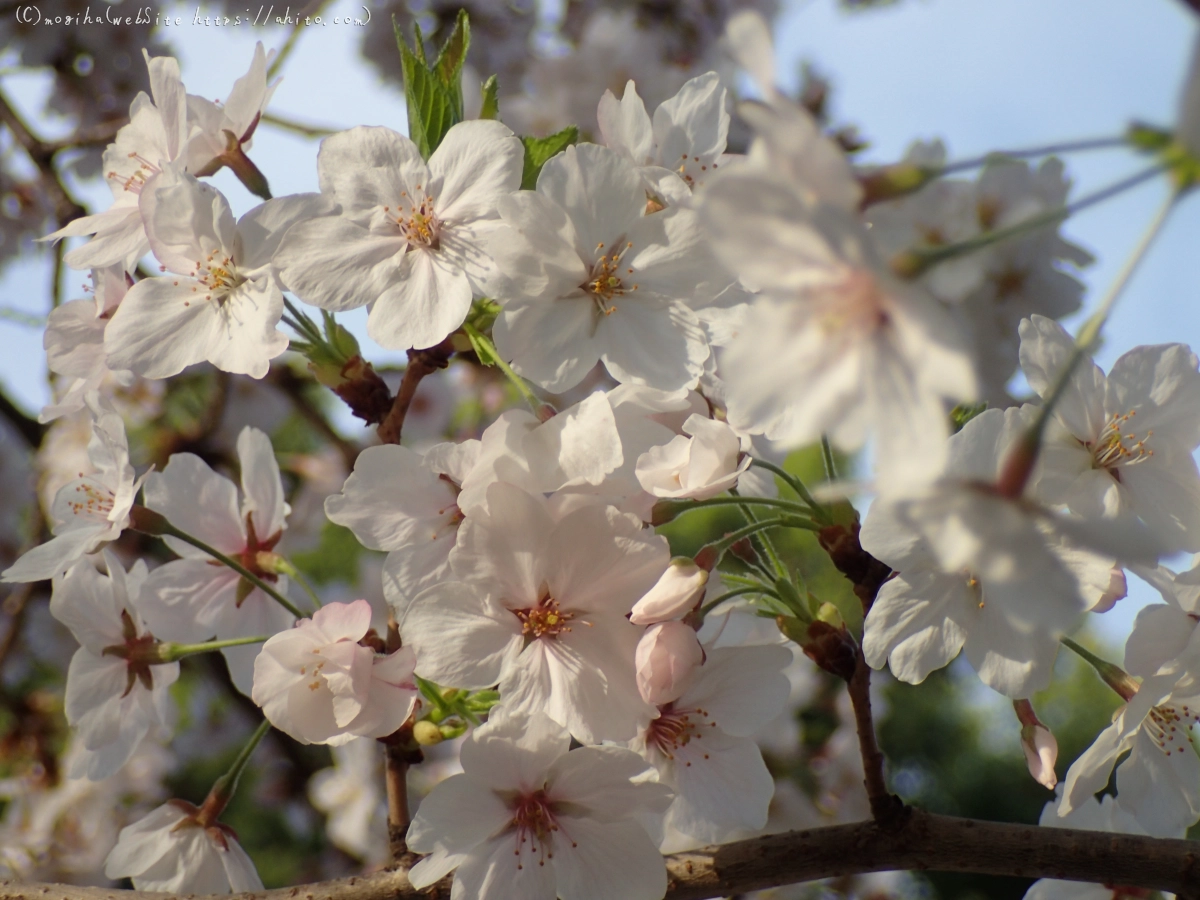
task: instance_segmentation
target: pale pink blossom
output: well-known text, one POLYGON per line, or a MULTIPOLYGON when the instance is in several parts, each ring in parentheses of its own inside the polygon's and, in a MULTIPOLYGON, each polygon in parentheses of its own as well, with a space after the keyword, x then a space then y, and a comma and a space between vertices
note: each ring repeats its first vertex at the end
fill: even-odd
POLYGON ((269 638, 255 662, 252 697, 273 725, 302 743, 344 744, 357 737, 387 737, 405 723, 415 706, 418 694, 413 681, 413 651, 406 647, 384 656, 361 642, 370 629, 372 611, 368 600, 357 600, 351 603, 330 603, 317 610, 311 618, 299 620, 294 628, 269 638))
POLYGON ((704 660, 704 651, 692 627, 679 621, 666 621, 649 626, 638 643, 635 655, 635 661, 638 689, 643 699, 648 703, 659 706, 677 699, 695 679, 704 660))
POLYGON ((468 738, 461 750, 463 772, 440 783, 419 807, 407 834, 409 849, 427 855, 410 870, 409 879, 418 890, 430 886, 454 870, 453 895, 481 900, 553 900, 558 896, 581 900, 659 900, 667 890, 666 869, 640 818, 660 815, 670 801, 668 788, 645 779, 647 763, 635 754, 618 747, 582 747, 568 752, 571 737, 545 715, 499 715, 468 738))
POLYGON ((680 557, 674 559, 653 587, 634 605, 630 619, 635 625, 649 625, 681 617, 693 609, 703 595, 709 579, 709 572, 698 566, 690 558, 680 557))
POLYGON ((684 435, 678 435, 666 444, 651 448, 637 460, 636 475, 644 490, 656 497, 699 500, 711 498, 735 487, 741 474, 752 465, 752 457, 742 453, 742 441, 728 424, 705 416, 693 415, 683 425, 684 435))

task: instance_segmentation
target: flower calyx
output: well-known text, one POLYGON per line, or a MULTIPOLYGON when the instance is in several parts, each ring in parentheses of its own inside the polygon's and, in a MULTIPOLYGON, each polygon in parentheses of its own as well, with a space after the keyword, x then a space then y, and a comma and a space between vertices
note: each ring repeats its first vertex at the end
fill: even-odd
POLYGON ((127 682, 122 697, 128 696, 136 683, 140 682, 145 689, 152 690, 154 686, 150 666, 160 664, 165 664, 173 661, 165 651, 166 645, 161 643, 149 632, 138 635, 136 624, 127 610, 121 610, 121 617, 124 643, 106 646, 102 651, 102 656, 112 656, 125 660, 127 665, 127 682))

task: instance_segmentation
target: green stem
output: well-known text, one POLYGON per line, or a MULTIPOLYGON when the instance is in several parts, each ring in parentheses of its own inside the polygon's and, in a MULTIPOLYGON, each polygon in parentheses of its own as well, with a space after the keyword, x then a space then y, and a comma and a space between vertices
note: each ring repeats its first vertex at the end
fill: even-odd
POLYGON ((823 434, 821 438, 821 444, 822 458, 825 470, 827 481, 832 482, 836 481, 838 476, 836 463, 830 442, 827 435, 823 434))
POLYGON ((267 583, 235 560, 218 550, 189 534, 168 523, 163 528, 163 534, 175 537, 201 550, 228 567, 239 573, 245 579, 263 591, 291 613, 298 618, 304 618, 305 614, 267 583))
POLYGON ((773 518, 756 521, 709 543, 705 544, 697 553, 697 557, 708 551, 714 555, 713 565, 714 569, 727 550, 739 541, 773 527, 793 527, 816 531, 820 527, 806 519, 799 519, 793 516, 779 516, 773 518))
POLYGON ((271 727, 271 723, 264 719, 240 751, 228 770, 214 782, 202 807, 201 816, 207 819, 206 824, 210 824, 217 819, 235 792, 242 773, 256 748, 271 727))
POLYGON ((744 587, 731 590, 723 594, 701 607, 698 616, 702 619, 719 605, 735 597, 753 593, 767 595, 780 599, 774 590, 763 585, 753 587, 744 587))
POLYGON ((951 162, 938 169, 939 177, 945 175, 981 167, 990 163, 1013 159, 1013 160, 1045 157, 1064 153, 1108 149, 1127 146, 1129 142, 1125 135, 1110 137, 1078 140, 1018 150, 994 151, 977 157, 951 162))
POLYGON ((1010 496, 1018 496, 1028 478, 1037 459, 1045 429, 1054 408, 1070 384, 1076 367, 1095 349, 1102 329, 1119 297, 1127 285, 1168 218, 1180 193, 1174 190, 1159 209, 1103 298, 1096 311, 1083 325, 1076 339, 1074 349, 1048 395, 1044 399, 1037 417, 1016 452, 1020 454, 1011 472, 1008 465, 1002 479, 1001 491, 1010 496))
MULTIPOLYGON (((479 350, 483 349, 490 358, 518 390, 523 398, 535 415, 540 417, 545 405, 532 390, 524 379, 514 371, 508 363, 502 359, 491 340, 469 322, 464 322, 462 329, 468 336, 480 356, 479 350)), ((487 360, 481 360, 486 364, 487 360)))
MULTIPOLYGON (((751 538, 757 554, 766 557, 774 571, 774 577, 781 577, 787 574, 778 554, 767 533, 763 532, 751 538)), ((758 518, 751 506, 743 504, 739 507, 748 523, 758 522, 758 518)), ((735 496, 739 496, 736 488, 731 488, 730 493, 735 496)))
POLYGON ((218 640, 193 644, 186 644, 167 642, 160 645, 159 651, 165 662, 174 662, 183 657, 201 653, 215 651, 230 647, 266 642, 269 636, 253 636, 247 637, 218 640))
POLYGON ((308 595, 314 603, 315 608, 321 608, 322 602, 312 586, 299 570, 292 565, 289 574, 302 588, 308 595))
POLYGON ((679 501, 680 507, 675 515, 685 513, 695 509, 730 505, 741 506, 745 504, 771 507, 785 510, 802 516, 810 512, 806 506, 795 502, 780 498, 748 497, 728 497, 720 496, 703 500, 689 501, 679 501))
POLYGON ((283 302, 295 321, 289 321, 285 318, 289 325, 313 342, 319 343, 322 339, 321 333, 313 320, 295 306, 285 297, 283 302))
POLYGON ((824 524, 832 524, 832 518, 827 509, 816 501, 801 480, 781 467, 762 459, 752 458, 752 465, 768 470, 782 479, 788 486, 810 509, 815 519, 820 521, 824 524))
POLYGON ((932 248, 916 249, 900 254, 899 263, 893 264, 905 277, 916 277, 938 263, 969 254, 1015 237, 1021 236, 1046 226, 1057 224, 1083 209, 1101 202, 1139 185, 1164 171, 1165 167, 1160 163, 1057 209, 1051 210, 1004 228, 988 231, 963 241, 932 248))

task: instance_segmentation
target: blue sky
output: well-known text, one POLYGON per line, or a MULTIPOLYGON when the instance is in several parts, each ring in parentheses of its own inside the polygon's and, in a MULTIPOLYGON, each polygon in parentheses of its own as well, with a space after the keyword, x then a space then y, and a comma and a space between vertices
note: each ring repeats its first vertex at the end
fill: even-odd
MULTIPOLYGON (((796 84, 801 60, 810 61, 834 82, 833 107, 837 120, 857 124, 873 144, 866 157, 874 162, 896 159, 913 139, 942 138, 953 160, 995 150, 1118 134, 1132 118, 1167 125, 1173 120, 1178 90, 1197 31, 1197 19, 1178 0, 905 0, 882 10, 847 14, 831 0, 785 0, 777 32, 780 83, 796 84)), ((330 23, 306 29, 269 108, 278 114, 336 128, 365 124, 404 128, 404 98, 356 54, 362 28, 330 23)), ((1114 311, 1098 361, 1105 366, 1136 344, 1180 341, 1200 346, 1200 195, 1182 203, 1114 311)), ((162 33, 178 50, 188 91, 221 99, 249 64, 255 41, 277 48, 286 36, 284 27, 196 27, 180 8, 185 23, 162 33)), ((1093 302, 1113 277, 1166 193, 1165 184, 1153 182, 1069 220, 1064 233, 1098 257, 1084 275, 1093 302)), ((275 196, 316 189, 316 142, 262 126, 250 154, 266 172, 275 196)), ((0 382, 29 409, 38 409, 48 397, 39 331, 0 320, 0 382)), ((50 275, 48 258, 32 258, 10 266, 0 281, 0 305, 44 315, 50 275)), ((1121 150, 1067 156, 1077 195, 1106 185, 1142 168, 1145 162, 1121 150)), ((33 120, 48 87, 44 77, 5 76, 4 85, 33 120)), ((1127 631, 1134 611, 1155 595, 1138 585, 1131 598, 1108 615, 1103 631, 1116 639, 1127 631)), ((224 172, 215 179, 239 213, 257 202, 224 172)), ((374 347, 360 330, 366 313, 346 316, 357 325, 366 353, 377 362, 399 357, 374 347)), ((77 187, 95 209, 108 204, 108 189, 96 184, 77 187)), ((332 4, 326 19, 362 11, 345 0, 332 4)), ((78 296, 85 273, 69 272, 69 296, 78 296)), ((62 134, 62 123, 39 121, 47 137, 62 134)), ((379 18, 367 28, 391 28, 379 18)))

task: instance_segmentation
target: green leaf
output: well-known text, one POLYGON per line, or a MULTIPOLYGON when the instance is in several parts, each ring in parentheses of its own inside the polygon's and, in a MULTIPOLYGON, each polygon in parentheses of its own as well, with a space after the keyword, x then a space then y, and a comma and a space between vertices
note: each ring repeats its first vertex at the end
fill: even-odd
POLYGON ((292 562, 318 585, 340 582, 350 585, 357 585, 359 558, 366 551, 349 529, 327 521, 322 528, 317 546, 310 550, 291 554, 292 562))
POLYGON ((537 181, 543 166, 551 158, 577 142, 578 138, 578 127, 569 126, 561 131, 543 138, 528 136, 521 138, 525 148, 524 165, 521 188, 531 190, 536 188, 537 181))
POLYGON ((479 119, 499 119, 498 98, 498 83, 497 76, 493 74, 482 84, 482 103, 479 119))
POLYGON ((970 421, 982 413, 988 408, 988 404, 985 400, 976 404, 960 404, 953 409, 950 414, 951 425, 954 433, 958 432, 970 421))
POLYGON ((469 23, 465 12, 460 12, 454 30, 443 45, 435 62, 430 66, 425 55, 423 35, 418 24, 414 25, 415 41, 413 49, 409 47, 397 21, 393 20, 401 60, 409 123, 409 135, 424 158, 428 159, 436 149, 449 129, 463 119, 463 100, 461 84, 461 73, 470 41, 469 23))

